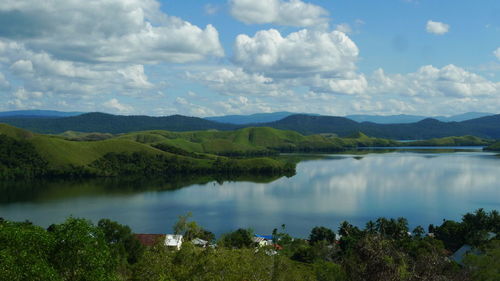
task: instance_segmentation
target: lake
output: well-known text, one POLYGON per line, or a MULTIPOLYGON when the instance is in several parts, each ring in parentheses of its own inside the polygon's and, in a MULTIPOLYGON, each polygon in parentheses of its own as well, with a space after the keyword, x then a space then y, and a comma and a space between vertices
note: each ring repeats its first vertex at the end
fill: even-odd
POLYGON ((243 178, 232 181, 215 181, 211 178, 177 179, 167 182, 157 180, 130 182, 114 180, 62 181, 28 183, 3 183, 0 187, 0 216, 10 220, 28 220, 45 227, 53 223, 61 222, 70 215, 87 218, 96 222, 101 218, 109 218, 128 225, 137 233, 170 233, 177 216, 190 211, 197 222, 218 235, 242 227, 252 227, 256 233, 267 234, 284 224, 291 235, 305 238, 312 227, 322 225, 336 230, 344 219, 357 226, 363 226, 369 220, 374 220, 380 217, 406 217, 412 228, 417 225, 440 224, 444 218, 459 220, 462 214, 480 208, 500 210, 500 156, 478 150, 431 150, 427 149, 389 150, 378 149, 313 157, 298 164, 296 175, 292 177, 270 178, 243 178))

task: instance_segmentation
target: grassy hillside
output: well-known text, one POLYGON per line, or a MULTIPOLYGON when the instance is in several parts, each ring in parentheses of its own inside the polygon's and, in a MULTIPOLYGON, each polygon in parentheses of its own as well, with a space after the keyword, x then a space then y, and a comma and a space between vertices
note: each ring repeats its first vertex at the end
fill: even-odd
POLYGON ((357 134, 347 138, 341 138, 329 136, 317 135, 304 136, 294 131, 286 130, 282 130, 266 127, 255 127, 251 128, 246 128, 234 131, 206 131, 184 132, 152 131, 137 132, 121 135, 115 139, 135 141, 142 143, 155 145, 160 144, 164 144, 176 147, 190 152, 225 155, 239 156, 250 155, 262 155, 271 154, 274 152, 326 152, 339 151, 348 148, 371 146, 395 146, 398 144, 393 141, 374 138, 369 137, 363 134, 357 134))
MULTIPOLYGON (((4 139, 1 144, 2 151, 7 155, 0 159, 0 177, 6 177, 14 171, 17 178, 19 174, 15 163, 29 166, 29 159, 40 159, 44 161, 43 170, 37 174, 62 174, 66 173, 91 174, 109 176, 134 175, 165 175, 173 173, 256 173, 293 172, 294 167, 284 161, 267 158, 233 159, 204 154, 199 154, 195 152, 216 151, 224 151, 221 145, 216 144, 221 139, 211 139, 216 132, 204 132, 184 134, 182 139, 173 133, 162 131, 135 133, 98 141, 71 141, 59 136, 36 134, 6 125, 0 125, 0 134, 4 139), (172 144, 183 149, 160 149, 152 145, 161 144, 172 144), (197 146, 195 141, 200 139, 211 140, 197 146), (26 155, 27 159, 15 159, 26 155), (16 149, 16 153, 10 153, 11 149, 16 149), (215 147, 208 150, 204 147, 215 147)), ((245 146, 242 141, 242 145, 232 144, 234 148, 244 150, 261 149, 251 145, 245 146)))

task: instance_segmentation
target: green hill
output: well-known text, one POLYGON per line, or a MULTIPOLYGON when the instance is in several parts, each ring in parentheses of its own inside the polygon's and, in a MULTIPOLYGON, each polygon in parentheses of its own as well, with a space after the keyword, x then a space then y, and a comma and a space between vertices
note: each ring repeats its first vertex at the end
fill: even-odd
POLYGON ((365 135, 360 135, 350 138, 342 138, 319 135, 314 135, 304 136, 294 131, 286 130, 282 130, 266 127, 255 127, 251 128, 246 128, 234 131, 206 131, 184 132, 154 131, 148 131, 131 133, 118 136, 116 139, 136 141, 141 143, 154 145, 163 144, 175 147, 190 152, 236 156, 263 155, 268 155, 279 152, 330 152, 363 146, 396 146, 397 142, 369 137, 365 135))
POLYGON ((500 151, 500 141, 496 142, 485 148, 484 149, 484 150, 489 151, 500 151))
POLYGON ((406 143, 404 145, 411 146, 486 146, 492 143, 492 141, 483 139, 473 136, 463 136, 459 137, 447 137, 427 140, 417 141, 406 143))
MULTIPOLYGON (((201 174, 214 173, 273 173, 294 172, 294 166, 284 161, 267 158, 233 159, 206 154, 206 151, 222 152, 228 151, 223 144, 217 144, 223 141, 230 143, 230 137, 216 139, 217 132, 194 132, 179 135, 165 131, 141 132, 118 136, 110 139, 95 141, 70 141, 61 136, 34 134, 28 131, 1 124, 0 125, 0 178, 23 177, 22 169, 34 170, 29 177, 43 176, 80 175, 92 176, 153 175, 166 175, 174 173, 197 173, 201 174), (164 144, 177 149, 167 149, 163 146, 155 147, 155 145, 164 144), (204 147, 213 147, 208 150, 204 147)), ((243 152, 262 148, 250 144, 246 145, 241 141, 233 144, 231 148, 243 152)))

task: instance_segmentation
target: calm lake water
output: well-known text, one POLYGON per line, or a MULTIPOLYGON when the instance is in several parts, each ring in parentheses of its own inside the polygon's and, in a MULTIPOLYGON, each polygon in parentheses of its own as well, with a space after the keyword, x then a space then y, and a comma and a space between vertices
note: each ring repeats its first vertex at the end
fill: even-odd
POLYGON ((440 224, 443 219, 460 219, 462 214, 480 208, 500 210, 500 157, 495 154, 476 151, 446 151, 428 150, 396 151, 388 152, 380 150, 365 153, 328 155, 321 159, 302 161, 297 165, 297 173, 294 177, 247 179, 241 181, 217 182, 209 178, 181 179, 171 183, 159 182, 139 182, 125 183, 117 181, 41 182, 34 184, 12 183, 0 185, 0 217, 12 220, 28 220, 45 227, 53 223, 61 222, 70 215, 87 218, 96 222, 101 218, 109 218, 130 226, 136 233, 169 233, 178 215, 191 211, 198 223, 218 235, 240 227, 252 227, 257 233, 266 234, 286 223, 288 232, 295 236, 306 237, 313 226, 322 225, 336 230, 341 221, 346 220, 358 226, 382 216, 389 217, 403 216, 409 220, 411 227, 422 225, 426 228, 429 223, 440 224))

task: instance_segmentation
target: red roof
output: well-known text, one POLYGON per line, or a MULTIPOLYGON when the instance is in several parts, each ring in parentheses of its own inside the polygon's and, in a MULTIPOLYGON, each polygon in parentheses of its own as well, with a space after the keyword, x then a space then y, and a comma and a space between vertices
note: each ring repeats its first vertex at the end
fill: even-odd
POLYGON ((147 246, 153 246, 159 243, 162 243, 165 239, 166 234, 134 234, 134 235, 139 241, 142 245, 147 246))

